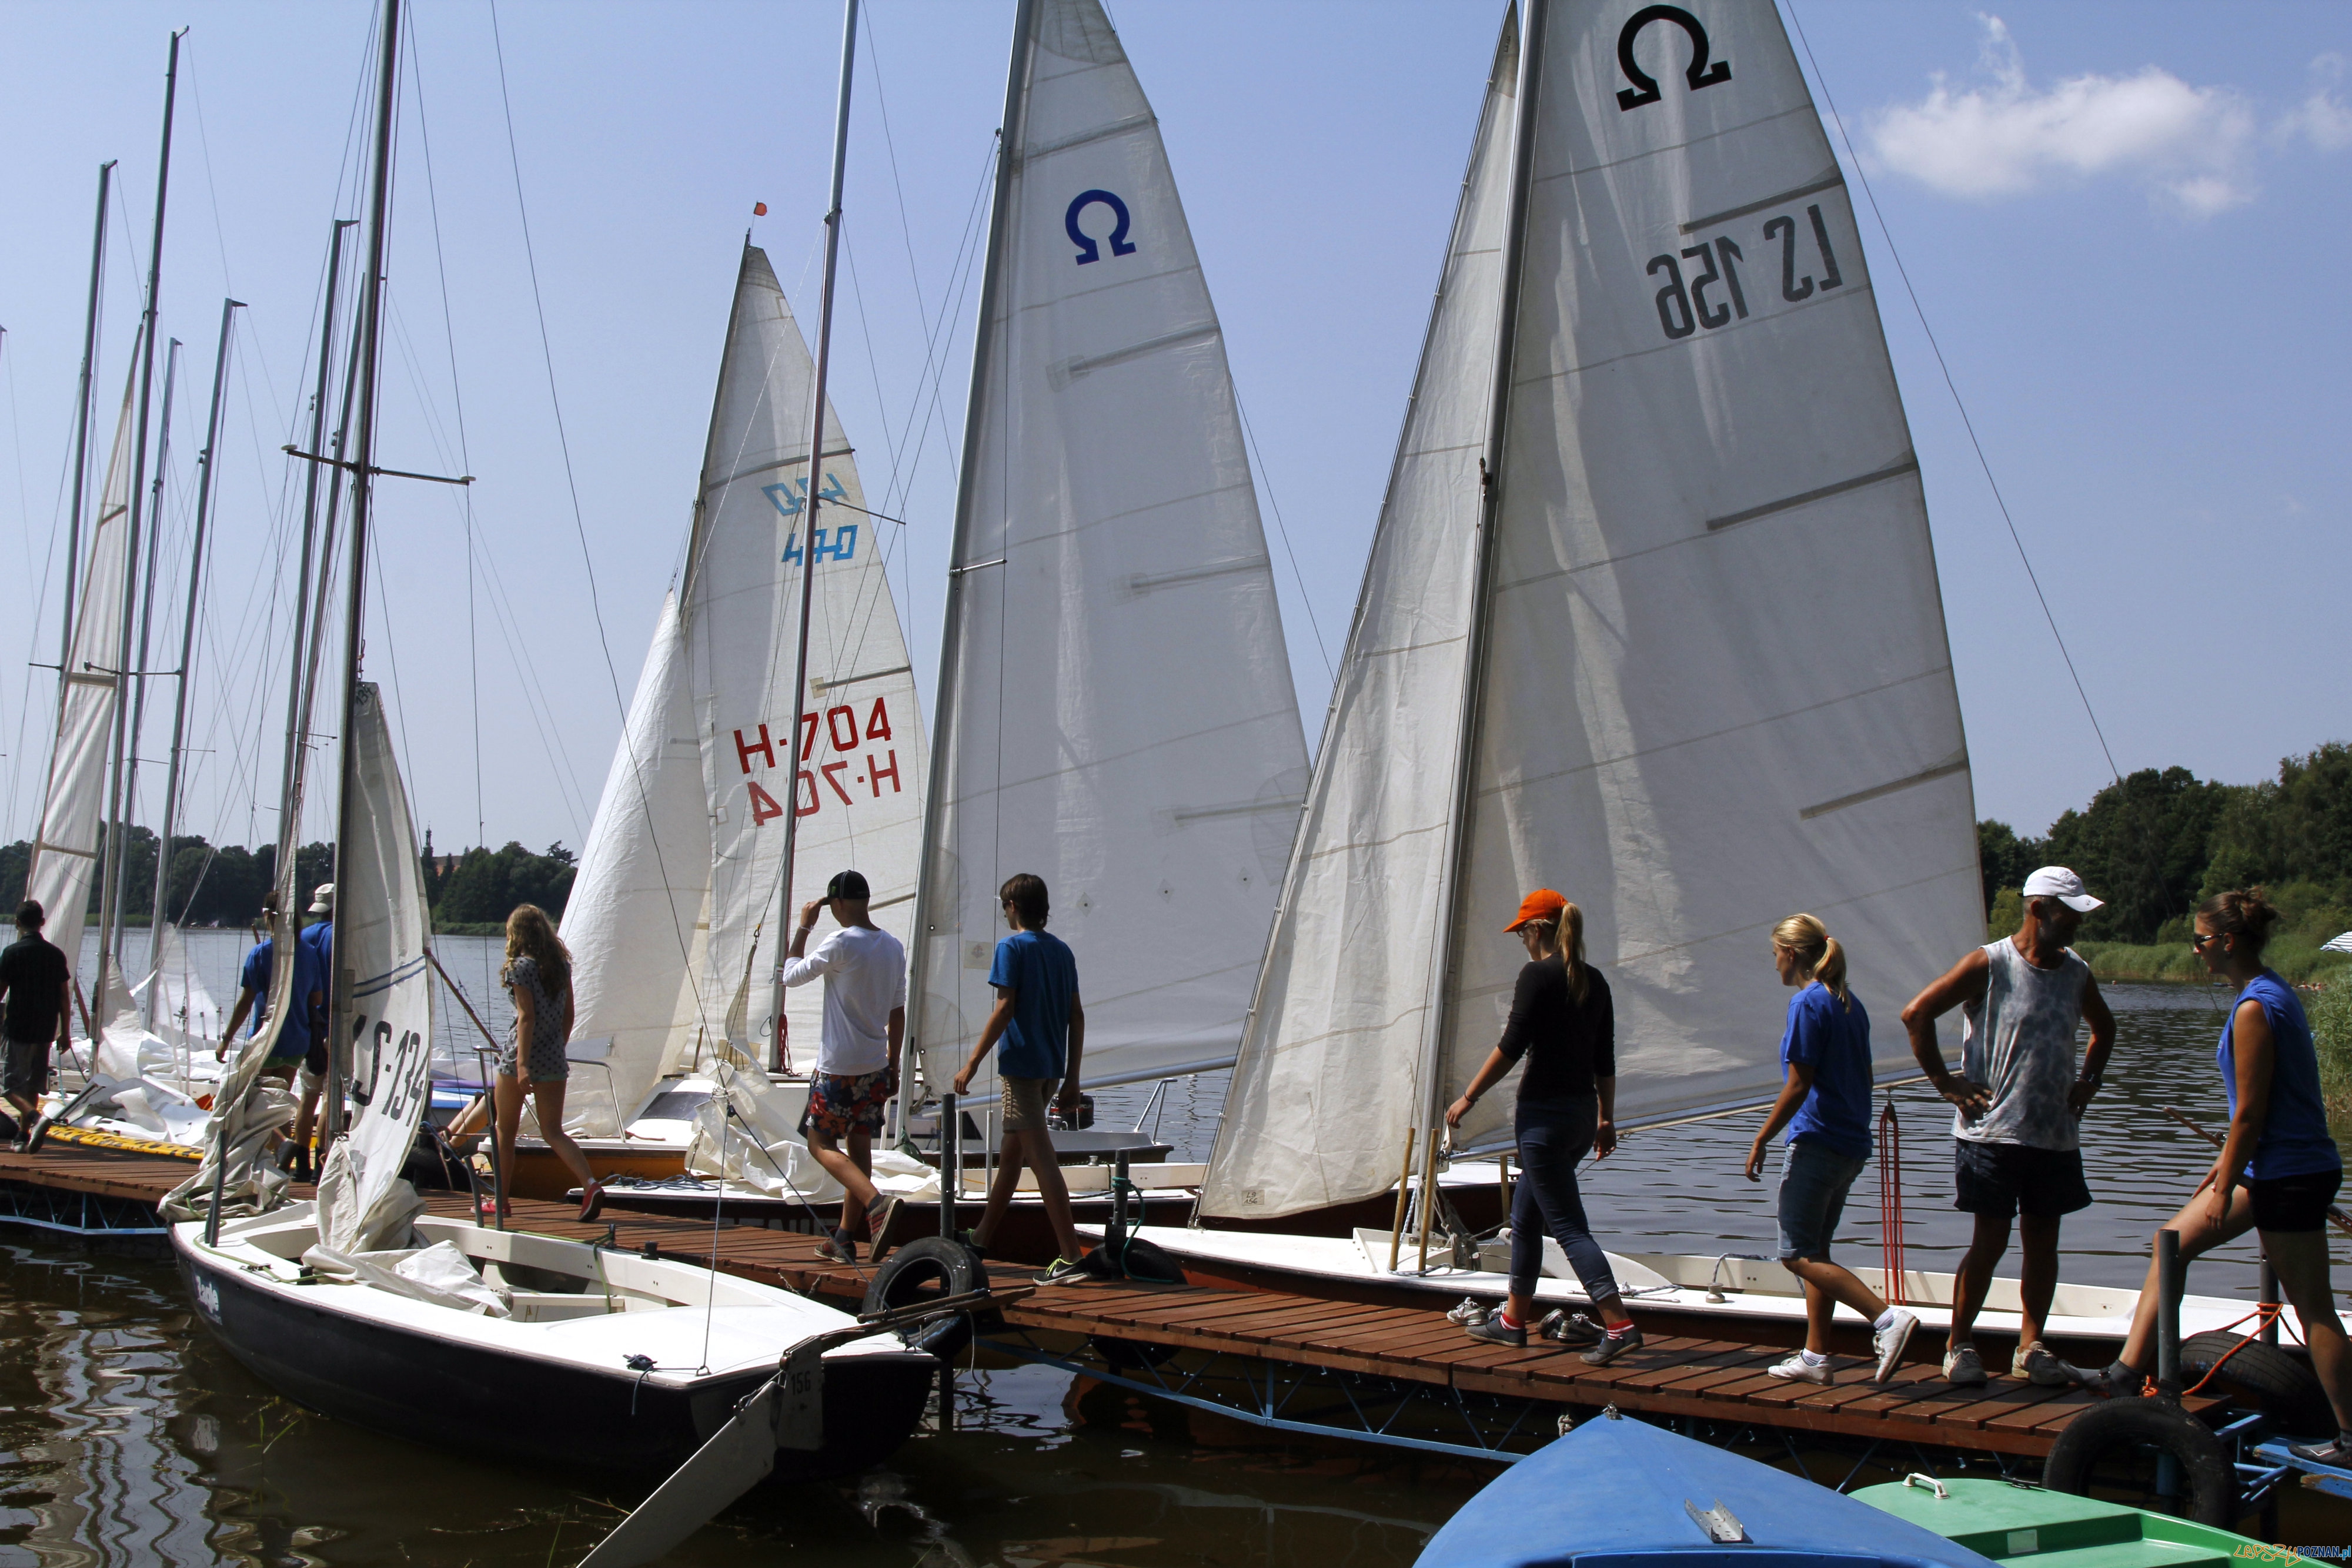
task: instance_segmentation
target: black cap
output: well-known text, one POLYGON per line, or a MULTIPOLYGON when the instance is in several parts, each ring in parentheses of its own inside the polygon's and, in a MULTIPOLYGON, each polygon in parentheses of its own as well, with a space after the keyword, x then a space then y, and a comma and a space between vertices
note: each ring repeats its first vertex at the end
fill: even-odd
POLYGON ((866 900, 870 899, 870 891, 867 882, 861 873, 854 870, 848 870, 835 873, 828 884, 826 896, 830 899, 866 900))

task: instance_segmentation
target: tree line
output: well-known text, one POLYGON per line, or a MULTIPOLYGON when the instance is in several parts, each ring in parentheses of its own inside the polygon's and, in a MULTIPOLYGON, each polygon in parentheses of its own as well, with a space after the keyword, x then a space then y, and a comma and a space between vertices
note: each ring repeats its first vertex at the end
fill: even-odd
MULTIPOLYGON (((560 917, 576 873, 575 855, 559 841, 539 854, 512 841, 497 850, 478 846, 455 854, 436 853, 429 831, 420 858, 424 883, 436 925, 501 923, 518 904, 533 903, 560 917)), ((263 900, 275 880, 277 846, 214 846, 200 835, 173 836, 166 903, 171 917, 186 926, 249 926, 259 923, 263 900)), ((145 925, 152 904, 159 850, 157 836, 148 828, 133 825, 125 833, 124 905, 131 924, 145 925)), ((295 870, 299 908, 307 908, 315 887, 332 880, 334 850, 331 842, 311 842, 298 849, 295 870)), ((32 845, 21 840, 0 848, 0 906, 11 909, 25 896, 32 845)), ((94 918, 98 901, 95 891, 90 903, 94 918)))
POLYGON ((2040 838, 2026 838, 1998 820, 1979 822, 1981 873, 1989 923, 2013 927, 2022 907, 2010 911, 2027 873, 2042 864, 2064 864, 2077 872, 2105 905, 2084 921, 2082 939, 2146 944, 2185 940, 2195 905, 2224 889, 2261 883, 2293 926, 2331 934, 2352 927, 2352 745, 2331 741, 2304 756, 2283 758, 2276 779, 2245 786, 2200 779, 2184 767, 2141 769, 2102 789, 2080 810, 2069 810, 2040 838))

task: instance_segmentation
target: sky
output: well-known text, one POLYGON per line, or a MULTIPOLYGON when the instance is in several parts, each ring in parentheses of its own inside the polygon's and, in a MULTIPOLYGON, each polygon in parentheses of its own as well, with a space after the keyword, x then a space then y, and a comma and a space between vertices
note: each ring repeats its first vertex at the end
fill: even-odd
MULTIPOLYGON (((2340 672, 2352 323, 2340 258, 2352 252, 2352 5, 1783 3, 1853 188, 1927 488, 1979 812, 2036 832, 2123 770, 2175 764, 2238 782, 2351 729, 2340 672)), ((740 240, 748 226, 810 322, 841 33, 837 5, 415 3, 403 87, 380 462, 475 485, 383 482, 365 669, 388 688, 415 811, 439 844, 583 842, 658 606, 681 557, 740 240)), ((273 839, 299 472, 279 450, 305 429, 329 225, 359 210, 374 7, 366 2, 0 5, 0 49, 17 68, 0 105, 0 833, 32 831, 52 720, 68 475, 98 164, 117 159, 95 385, 100 456, 124 390, 150 239, 167 34, 186 25, 160 303, 161 333, 184 341, 163 490, 163 584, 147 669, 174 664, 204 417, 224 296, 244 300, 229 361, 191 714, 184 831, 242 844, 273 839)), ((1109 10, 1161 123, 1246 413, 1302 712, 1318 733, 1376 517, 1502 12, 1497 3, 1115 0, 1109 10)), ((988 157, 1001 104, 1011 0, 870 0, 858 42, 833 395, 877 508, 908 519, 889 543, 901 612, 926 695, 936 664, 988 157)), ((165 747, 172 683, 155 682, 142 758, 165 747)), ((148 764, 138 818, 152 822, 162 768, 148 764)), ((326 834, 325 792, 313 791, 304 837, 326 834)))

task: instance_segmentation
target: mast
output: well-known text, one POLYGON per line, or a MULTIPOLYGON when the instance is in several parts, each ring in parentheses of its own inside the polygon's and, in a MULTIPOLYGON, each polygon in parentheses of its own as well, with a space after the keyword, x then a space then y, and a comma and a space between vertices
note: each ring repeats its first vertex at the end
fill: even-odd
MULTIPOLYGON (((341 708, 340 784, 335 847, 335 881, 341 886, 352 862, 352 827, 358 815, 359 675, 363 647, 363 609, 374 446, 382 301, 398 53, 400 0, 385 0, 382 31, 378 99, 367 225, 366 269, 362 281, 356 440, 350 464, 352 489, 350 567, 346 605, 343 689, 341 708)), ((350 1041, 351 986, 337 954, 338 971, 327 977, 331 1015, 329 1083, 323 1103, 322 1136, 330 1142, 341 1129, 350 1041)))
POLYGON ((176 80, 177 54, 184 29, 171 34, 151 253, 141 344, 141 386, 131 486, 121 631, 115 678, 117 694, 107 826, 107 851, 116 862, 115 873, 106 878, 101 902, 98 961, 92 1001, 102 1007, 109 963, 115 963, 122 862, 125 856, 122 772, 127 743, 128 711, 121 700, 131 668, 131 625, 138 575, 136 571, 141 529, 157 317, 176 80))
MULTIPOLYGON (((1011 153, 1026 104, 1028 52, 1034 27, 1037 0, 1018 0, 1004 103, 1001 117, 990 230, 982 272, 947 590, 940 674, 935 700, 931 761, 918 878, 918 903, 913 929, 916 951, 909 955, 910 973, 920 976, 919 959, 938 913, 931 907, 933 865, 944 821, 955 705, 966 548, 974 494, 985 388, 990 370, 992 326, 1002 285, 1003 232, 1013 172, 1011 153)), ((901 1135, 921 1037, 923 988, 919 983, 909 986, 898 1113, 901 1135)))
POLYGON ((1444 1088, 1440 1068, 1448 1018, 1449 981, 1458 961, 1459 901, 1470 844, 1469 817, 1483 711, 1495 538, 1501 500, 1504 454, 1538 122, 1537 111, 1549 0, 1518 0, 1522 23, 1510 172, 1486 438, 1482 464, 1482 486, 1464 685, 1457 725, 1457 747, 1450 790, 1435 955, 1422 1046, 1422 1128, 1436 1128, 1444 1088))
MULTIPOLYGON (((235 310, 243 303, 225 298, 204 444, 198 455, 199 485, 170 746, 159 835, 158 860, 151 916, 151 967, 157 960, 155 945, 168 915, 169 880, 193 653, 193 640, 198 614, 207 523, 221 415, 222 395, 235 310)), ((149 1021, 152 1029, 158 992, 151 988, 149 1021)))
POLYGON ((771 1063, 781 1068, 783 952, 793 923, 793 882, 798 823, 798 777, 806 701, 807 663, 817 554, 815 545, 826 409, 826 387, 849 121, 858 0, 845 0, 845 16, 829 200, 824 220, 825 238, 813 380, 806 499, 803 513, 802 579, 793 679, 794 716, 786 747, 787 801, 780 871, 775 945, 777 977, 772 988, 771 1063))
MULTIPOLYGON (((289 675, 288 720, 280 796, 281 815, 278 858, 273 869, 273 883, 281 880, 299 842, 299 760, 308 736, 307 677, 311 668, 311 579, 319 521, 319 488, 322 465, 313 461, 307 465, 302 539, 295 591, 292 669, 289 675)), ((324 292, 318 368, 313 395, 309 451, 314 455, 324 454, 325 401, 331 386, 343 232, 358 220, 334 220, 331 225, 330 265, 324 292)), ((331 487, 337 481, 337 470, 325 468, 331 487)))
MULTIPOLYGON (((125 852, 118 856, 112 869, 113 883, 108 891, 121 921, 127 912, 129 861, 127 836, 130 819, 137 810, 138 747, 142 737, 149 677, 152 627, 163 533, 163 495, 167 465, 180 340, 169 340, 161 420, 149 505, 150 528, 135 664, 128 672, 138 683, 132 704, 122 777, 123 816, 125 821, 125 852)), ((152 967, 154 933, 151 926, 150 938, 152 967)), ((135 575, 138 569, 135 556, 131 563, 135 575)), ((165 857, 159 845, 159 862, 165 857)))
POLYGON ((80 528, 84 510, 94 357, 98 325, 107 221, 106 204, 116 161, 110 160, 100 165, 84 340, 76 406, 71 503, 68 517, 68 564, 61 622, 58 710, 62 721, 72 653, 72 641, 78 601, 76 596, 80 528))

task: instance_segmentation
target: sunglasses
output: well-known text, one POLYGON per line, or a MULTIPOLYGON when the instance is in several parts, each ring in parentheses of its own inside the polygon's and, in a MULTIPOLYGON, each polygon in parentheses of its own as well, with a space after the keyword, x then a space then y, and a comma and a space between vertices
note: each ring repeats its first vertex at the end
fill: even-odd
POLYGON ((2221 941, 2228 934, 2201 934, 2192 933, 2189 938, 2192 950, 2201 952, 2205 946, 2211 943, 2221 941))

